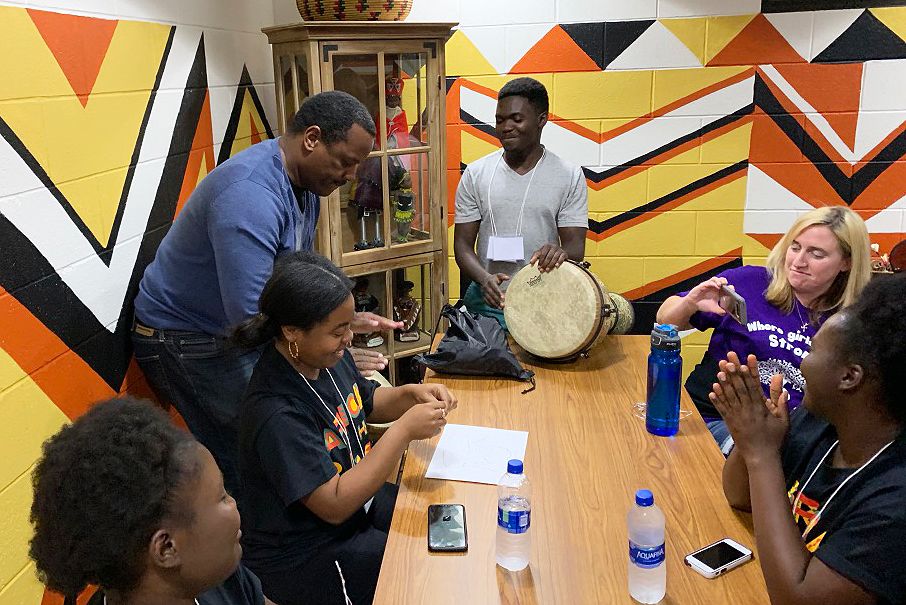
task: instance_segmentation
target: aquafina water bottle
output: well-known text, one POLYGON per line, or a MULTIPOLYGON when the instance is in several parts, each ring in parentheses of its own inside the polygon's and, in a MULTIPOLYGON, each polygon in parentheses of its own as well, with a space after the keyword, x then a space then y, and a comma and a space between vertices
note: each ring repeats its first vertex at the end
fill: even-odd
POLYGON ((531 489, 529 481, 523 471, 523 461, 516 459, 512 459, 508 461, 507 473, 503 475, 498 484, 498 502, 496 548, 496 563, 509 571, 518 571, 523 569, 529 564, 530 550, 531 502, 531 489))
POLYGON ((639 603, 648 604, 658 603, 665 596, 666 588, 665 537, 665 518, 662 512, 654 503, 654 498, 651 491, 643 489, 638 491, 635 496, 635 503, 628 515, 629 562, 628 567, 628 581, 630 596, 639 603))

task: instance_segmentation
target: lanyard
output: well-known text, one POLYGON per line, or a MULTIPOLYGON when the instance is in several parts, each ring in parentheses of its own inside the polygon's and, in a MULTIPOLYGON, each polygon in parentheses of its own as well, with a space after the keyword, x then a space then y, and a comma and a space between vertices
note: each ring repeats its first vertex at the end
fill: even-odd
MULTIPOLYGON (((340 435, 348 449, 351 463, 351 467, 355 466, 355 462, 351 445, 351 439, 349 436, 349 426, 351 425, 363 458, 365 453, 351 414, 344 398, 338 386, 329 369, 325 369, 328 375, 331 379, 334 385, 348 420, 348 425, 344 427, 340 435)), ((328 405, 303 374, 299 373, 305 382, 321 403, 331 417, 342 427, 343 425, 342 421, 338 418, 336 413, 332 411, 328 405)))
MULTIPOLYGON (((521 233, 523 214, 529 191, 533 182, 535 175, 543 161, 546 154, 546 148, 543 148, 541 157, 531 171, 531 175, 522 200, 519 214, 517 219, 515 235, 519 236, 521 233)), ((502 151, 496 163, 489 182, 487 199, 488 203, 489 216, 494 237, 498 235, 496 224, 493 213, 491 192, 493 182, 504 155, 502 151)))
MULTIPOLYGON (((870 458, 855 471, 845 478, 831 494, 822 507, 816 512, 811 520, 807 524, 805 529, 801 535, 804 540, 808 534, 818 523, 822 514, 827 508, 832 500, 844 485, 863 470, 890 446, 895 442, 890 441, 880 449, 870 458)), ((798 494, 793 502, 792 509, 793 514, 795 517, 800 499, 806 488, 809 483, 828 456, 838 444, 840 440, 836 440, 821 458, 815 468, 800 489, 798 494)))

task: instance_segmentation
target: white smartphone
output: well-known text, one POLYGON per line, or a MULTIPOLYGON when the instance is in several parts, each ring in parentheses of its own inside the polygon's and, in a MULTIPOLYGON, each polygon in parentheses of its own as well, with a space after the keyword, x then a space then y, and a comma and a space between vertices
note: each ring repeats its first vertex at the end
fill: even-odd
POLYGON ((685 563, 694 570, 707 578, 714 578, 752 559, 753 555, 751 550, 731 539, 725 538, 690 554, 685 557, 685 563))

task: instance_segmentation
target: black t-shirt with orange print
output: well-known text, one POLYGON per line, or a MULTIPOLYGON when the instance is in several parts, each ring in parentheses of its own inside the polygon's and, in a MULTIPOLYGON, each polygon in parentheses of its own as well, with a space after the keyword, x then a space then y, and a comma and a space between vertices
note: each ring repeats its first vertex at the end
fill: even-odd
POLYGON ((787 490, 791 504, 796 503, 794 514, 800 533, 805 532, 817 513, 824 508, 818 520, 803 537, 807 549, 827 566, 876 596, 882 605, 906 604, 906 574, 902 574, 899 553, 906 542, 906 433, 902 434, 892 445, 842 487, 824 509, 828 499, 842 482, 856 470, 832 467, 833 451, 818 468, 819 462, 838 439, 834 427, 800 407, 791 416, 791 426, 782 454, 783 467, 787 490), (800 493, 806 481, 805 493, 800 493), (807 480, 817 466, 814 476, 807 480))
POLYGON ((301 499, 340 473, 346 472, 370 450, 371 444, 365 424, 365 417, 371 413, 375 384, 362 376, 348 351, 335 367, 321 371, 317 379, 306 382, 273 346, 267 346, 255 368, 242 405, 240 421, 240 457, 243 486, 242 519, 244 562, 254 570, 264 573, 283 571, 303 564, 321 550, 349 538, 362 525, 365 514, 364 508, 340 525, 333 525, 322 520, 301 503, 301 499))

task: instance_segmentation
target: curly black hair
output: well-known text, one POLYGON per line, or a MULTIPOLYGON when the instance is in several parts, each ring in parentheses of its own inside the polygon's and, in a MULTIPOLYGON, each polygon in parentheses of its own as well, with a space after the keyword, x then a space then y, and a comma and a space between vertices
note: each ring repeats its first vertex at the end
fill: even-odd
POLYGON ((197 443, 191 435, 175 426, 166 414, 151 402, 125 397, 100 403, 45 442, 42 455, 32 477, 34 496, 30 517, 34 530, 29 553, 36 564, 39 579, 49 588, 71 599, 89 584, 97 584, 104 588, 127 592, 135 588, 144 572, 146 547, 163 518, 190 524, 192 520, 180 507, 174 492, 199 476, 201 467, 192 451, 197 443))
POLYGON ((356 123, 373 137, 376 133, 375 122, 363 104, 353 96, 345 92, 339 91, 326 91, 310 97, 303 102, 300 108, 288 126, 288 131, 293 134, 303 133, 308 127, 315 125, 321 129, 321 140, 327 145, 345 140, 349 130, 356 123))
POLYGON ((892 416, 906 425, 906 332, 906 313, 902 310, 906 296, 906 273, 889 276, 885 275, 874 278, 865 288, 855 303, 843 311, 845 318, 841 325, 843 332, 840 344, 843 352, 852 362, 861 364, 869 377, 873 377, 880 383, 885 405, 892 416))
POLYGON ((519 77, 505 84, 500 90, 498 94, 498 100, 513 96, 519 96, 527 99, 539 114, 546 113, 549 111, 549 97, 546 89, 542 83, 530 77, 519 77))

